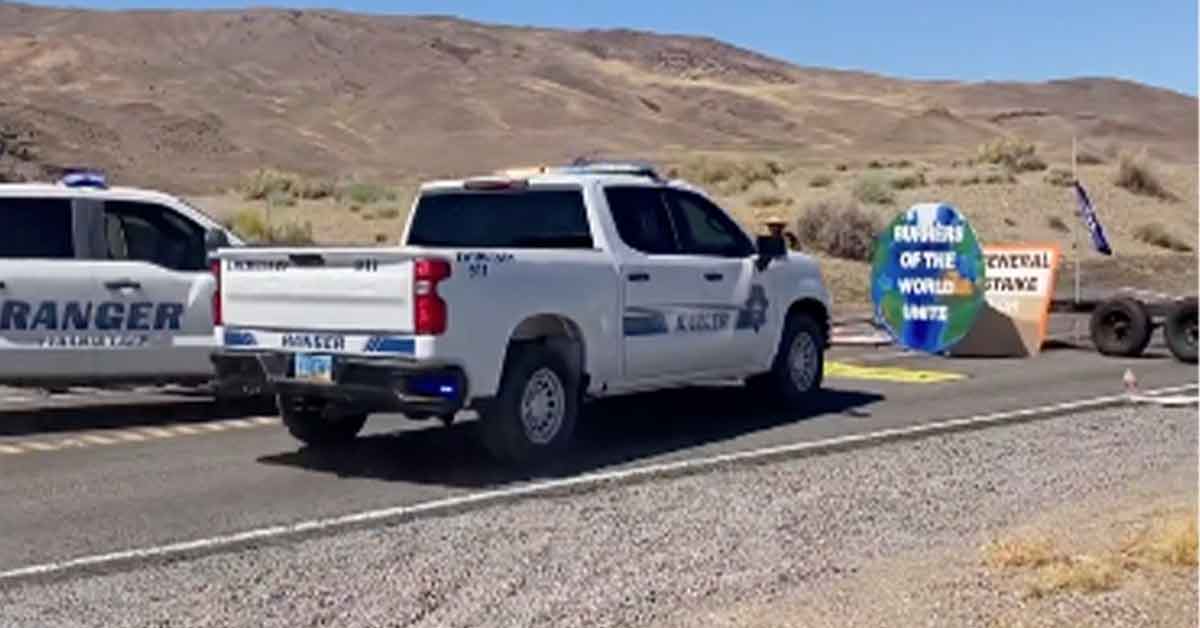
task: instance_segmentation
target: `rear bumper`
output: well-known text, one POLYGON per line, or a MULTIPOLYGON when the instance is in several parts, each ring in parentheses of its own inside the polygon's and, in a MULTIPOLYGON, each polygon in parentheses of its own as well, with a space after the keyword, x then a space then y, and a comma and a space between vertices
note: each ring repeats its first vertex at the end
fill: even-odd
POLYGON ((294 379, 292 353, 264 350, 217 350, 210 355, 215 369, 217 385, 225 390, 259 391, 263 393, 325 398, 366 412, 394 411, 412 415, 441 415, 456 412, 464 407, 468 392, 466 374, 457 366, 423 363, 386 358, 333 355, 332 383, 318 383, 294 379))

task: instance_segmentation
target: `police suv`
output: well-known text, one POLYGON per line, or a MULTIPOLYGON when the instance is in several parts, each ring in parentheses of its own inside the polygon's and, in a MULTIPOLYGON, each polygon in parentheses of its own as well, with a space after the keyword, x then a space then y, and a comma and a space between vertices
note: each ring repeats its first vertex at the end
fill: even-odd
POLYGON ((820 386, 829 334, 830 298, 814 258, 787 250, 780 236, 752 237, 700 190, 682 181, 665 181, 643 163, 587 163, 424 184, 419 191, 400 246, 383 248, 227 248, 217 251, 220 317, 214 330, 222 345, 213 357, 221 381, 264 384, 275 393, 285 426, 299 439, 315 446, 354 438, 371 412, 399 411, 415 419, 438 417, 449 422, 460 408, 477 409, 482 440, 492 455, 509 462, 533 462, 555 454, 569 443, 582 401, 590 398, 737 378, 763 391, 762 399, 803 406, 820 386))
POLYGON ((213 219, 179 199, 156 191, 107 186, 102 172, 69 172, 59 183, 0 184, 0 384, 57 387, 119 383, 207 383, 213 376, 210 354, 214 348, 212 308, 215 283, 208 260, 209 250, 221 245, 242 245, 213 219))

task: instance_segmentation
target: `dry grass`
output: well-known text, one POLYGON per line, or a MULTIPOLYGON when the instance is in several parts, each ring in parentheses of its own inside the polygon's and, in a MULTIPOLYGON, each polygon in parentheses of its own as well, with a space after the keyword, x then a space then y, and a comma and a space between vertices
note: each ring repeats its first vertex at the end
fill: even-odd
POLYGON ((1123 154, 1120 158, 1117 170, 1113 179, 1114 184, 1132 193, 1170 201, 1178 200, 1176 196, 1165 186, 1153 163, 1144 155, 1135 155, 1123 154))
POLYGON ((1046 226, 1055 231, 1061 233, 1070 233, 1070 228, 1059 216, 1048 216, 1046 219, 1046 226))
POLYGON ((990 543, 983 548, 983 564, 995 570, 1024 570, 1028 572, 1026 595, 1035 598, 1066 592, 1094 593, 1115 590, 1121 586, 1126 576, 1140 570, 1151 570, 1157 568, 1195 568, 1197 564, 1197 521, 1195 511, 1175 511, 1151 517, 1144 529, 1122 544, 1097 544, 1093 541, 1094 551, 1071 556, 1059 549, 1046 536, 1007 539, 990 543))
POLYGON ((1162 223, 1153 222, 1140 225, 1133 232, 1134 237, 1138 240, 1156 247, 1176 252, 1191 252, 1193 247, 1170 232, 1162 223))
POLYGON ((901 190, 913 189, 927 186, 927 181, 924 172, 911 173, 895 176, 890 180, 890 184, 894 189, 901 190))
POLYGON ((285 199, 298 199, 315 200, 330 197, 336 188, 331 180, 307 177, 297 173, 268 168, 259 168, 245 177, 239 186, 244 200, 272 200, 278 204, 283 203, 285 199))
POLYGON ((1048 540, 1041 538, 1035 539, 1013 539, 993 542, 984 547, 984 564, 993 568, 1004 568, 1041 567, 1050 563, 1057 559, 1052 543, 1048 540))
POLYGON ((1123 550, 1126 555, 1146 563, 1172 567, 1197 567, 1197 544, 1198 540, 1197 519, 1195 512, 1186 511, 1168 514, 1155 520, 1149 529, 1134 538, 1123 550))
POLYGON ((1119 587, 1122 579, 1122 567, 1118 561, 1109 557, 1099 558, 1083 557, 1078 559, 1064 559, 1047 564, 1040 569, 1029 589, 1029 595, 1033 597, 1043 597, 1051 594, 1074 591, 1086 593, 1095 593, 1114 590, 1119 587))
POLYGON ((315 242, 311 223, 300 224, 290 221, 286 221, 276 224, 269 224, 263 214, 253 209, 238 210, 224 225, 249 243, 264 244, 309 245, 315 242))
POLYGON ((682 164, 668 169, 668 177, 681 178, 701 185, 712 186, 724 193, 731 194, 745 192, 757 183, 764 183, 772 186, 776 186, 776 178, 789 170, 781 162, 771 159, 736 159, 702 157, 688 160, 682 164))

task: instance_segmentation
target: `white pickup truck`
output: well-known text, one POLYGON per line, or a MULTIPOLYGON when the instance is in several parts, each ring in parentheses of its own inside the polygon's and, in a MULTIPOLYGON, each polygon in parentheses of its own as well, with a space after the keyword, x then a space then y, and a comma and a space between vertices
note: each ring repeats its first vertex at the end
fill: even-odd
POLYGON ((592 163, 470 179, 424 183, 418 193, 400 246, 384 248, 222 248, 217 253, 216 351, 212 358, 222 384, 263 386, 276 394, 283 421, 295 438, 315 446, 353 439, 372 412, 401 412, 411 418, 451 420, 460 409, 477 409, 481 439, 492 456, 513 463, 539 462, 562 451, 569 443, 584 399, 736 378, 761 389, 768 398, 796 406, 820 387, 829 335, 830 298, 817 264, 807 255, 788 251, 781 237, 761 236, 755 241, 701 191, 682 181, 663 181, 652 168, 622 163, 592 163))

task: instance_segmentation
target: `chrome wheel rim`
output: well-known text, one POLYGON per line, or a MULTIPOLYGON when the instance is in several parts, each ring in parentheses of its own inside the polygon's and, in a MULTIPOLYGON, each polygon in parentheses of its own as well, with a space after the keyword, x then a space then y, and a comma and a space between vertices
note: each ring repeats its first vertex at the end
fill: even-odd
POLYGON ((819 358, 816 343, 811 334, 804 332, 799 332, 793 340, 789 352, 789 371, 793 385, 800 391, 806 391, 812 388, 816 380, 819 358))
POLYGON ((561 429, 566 410, 566 396, 564 386, 556 373, 548 368, 540 368, 530 377, 523 391, 521 405, 521 418, 523 427, 528 440, 535 444, 544 445, 552 441, 561 429))

